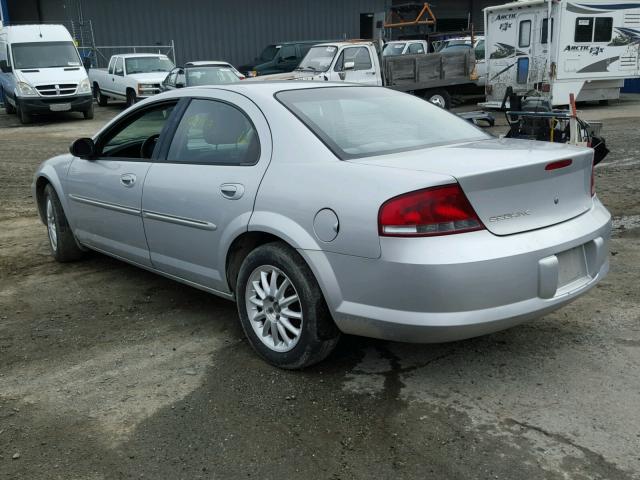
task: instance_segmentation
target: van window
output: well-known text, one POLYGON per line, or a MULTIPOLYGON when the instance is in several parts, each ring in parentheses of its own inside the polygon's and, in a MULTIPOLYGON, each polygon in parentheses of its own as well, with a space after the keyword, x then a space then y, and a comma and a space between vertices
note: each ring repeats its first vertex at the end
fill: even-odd
POLYGON ((115 57, 112 57, 110 60, 108 67, 108 72, 109 74, 113 74, 114 66, 116 59, 115 57))
MULTIPOLYGON (((549 23, 547 18, 545 18, 542 22, 540 41, 541 44, 547 44, 548 30, 548 23, 549 23)), ((550 33, 551 37, 552 42, 553 40, 553 19, 551 19, 551 31, 550 33)))
POLYGON ((529 47, 531 38, 531 20, 524 20, 520 22, 519 31, 519 47, 529 47))
POLYGON ((16 43, 12 44, 13 61, 15 69, 47 68, 58 67, 80 66, 81 62, 75 46, 72 42, 30 42, 28 43, 16 43))
POLYGON ((485 57, 485 40, 479 40, 474 50, 474 53, 476 60, 484 59, 485 57))
POLYGON ((579 17, 576 19, 574 41, 577 42, 592 42, 593 26, 593 17, 579 17))
POLYGON ((601 17, 595 19, 594 37, 593 42, 610 42, 612 35, 613 17, 601 17))

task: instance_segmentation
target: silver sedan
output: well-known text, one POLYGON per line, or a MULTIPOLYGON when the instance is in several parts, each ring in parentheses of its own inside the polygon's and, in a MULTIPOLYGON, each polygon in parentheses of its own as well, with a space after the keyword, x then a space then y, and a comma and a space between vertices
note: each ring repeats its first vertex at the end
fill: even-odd
POLYGON ((95 250, 237 302, 241 323, 252 346, 266 361, 283 368, 302 368, 326 358, 342 333, 408 342, 437 342, 457 340, 497 331, 556 310, 590 289, 607 274, 611 216, 595 195, 591 149, 539 142, 495 138, 451 114, 420 99, 383 88, 308 82, 240 84, 187 88, 154 96, 121 113, 92 138, 77 139, 68 153, 45 161, 36 173, 33 188, 41 218, 47 226, 52 254, 61 263, 81 258, 87 250, 95 250))

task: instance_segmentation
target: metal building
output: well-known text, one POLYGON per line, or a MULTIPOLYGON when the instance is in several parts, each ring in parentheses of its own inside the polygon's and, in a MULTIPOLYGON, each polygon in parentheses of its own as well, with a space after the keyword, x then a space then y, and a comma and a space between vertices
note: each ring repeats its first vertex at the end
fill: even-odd
MULTIPOLYGON (((219 59, 241 64, 252 62, 265 45, 284 41, 350 38, 371 38, 374 22, 374 14, 382 12, 392 3, 404 3, 410 0, 0 0, 6 23, 62 23, 72 30, 71 25, 77 30, 73 33, 83 44, 88 43, 85 37, 92 34, 96 45, 167 45, 175 41, 175 55, 178 62, 200 59, 219 59)), ((482 22, 481 8, 491 4, 505 3, 497 0, 432 0, 431 5, 438 18, 439 31, 466 28, 468 22, 482 22)))

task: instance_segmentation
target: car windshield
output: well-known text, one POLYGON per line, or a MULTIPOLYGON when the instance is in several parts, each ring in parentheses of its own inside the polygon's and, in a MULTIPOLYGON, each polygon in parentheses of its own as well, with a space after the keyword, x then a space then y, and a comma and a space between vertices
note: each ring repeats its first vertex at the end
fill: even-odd
POLYGON ((268 45, 267 48, 266 46, 260 55, 259 58, 262 62, 268 62, 272 60, 274 60, 273 59, 277 53, 280 47, 279 47, 275 45, 268 45))
POLYGON ((332 87, 281 91, 275 96, 333 151, 342 160, 420 149, 437 145, 487 139, 492 137, 468 122, 416 96, 376 87, 332 87))
POLYGON ((297 70, 308 70, 316 72, 323 72, 328 70, 338 49, 336 46, 314 46, 309 50, 307 54, 299 65, 297 70))
POLYGON ((127 74, 131 74, 155 72, 168 72, 174 68, 173 64, 167 57, 162 56, 158 57, 134 57, 125 59, 127 74))
POLYGON ((76 49, 72 42, 34 42, 32 43, 16 43, 11 46, 13 55, 14 68, 19 69, 39 68, 62 67, 74 67, 82 65, 76 49))
POLYGON ((385 45, 382 55, 384 56, 388 56, 401 55, 403 50, 405 46, 405 43, 388 43, 390 44, 385 45))
POLYGON ((185 70, 186 76, 186 86, 192 86, 209 85, 235 83, 240 81, 239 77, 235 74, 231 68, 223 66, 203 66, 201 67, 190 67, 185 70))

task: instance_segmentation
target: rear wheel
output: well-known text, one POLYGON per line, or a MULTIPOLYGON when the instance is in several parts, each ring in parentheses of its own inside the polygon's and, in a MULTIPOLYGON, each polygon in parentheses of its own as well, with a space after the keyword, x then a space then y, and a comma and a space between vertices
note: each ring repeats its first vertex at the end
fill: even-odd
POLYGON ((136 103, 136 95, 134 91, 132 90, 127 90, 126 95, 126 107, 130 107, 136 103))
POLYGON ((339 332, 332 319, 321 291, 310 269, 295 250, 282 243, 270 243, 254 249, 246 258, 240 268, 236 286, 237 305, 243 329, 250 343, 259 355, 274 366, 287 369, 299 369, 318 363, 330 354, 339 340, 339 332))
POLYGON ((68 262, 77 260, 83 257, 84 253, 79 247, 68 223, 55 189, 50 184, 45 187, 44 196, 44 210, 47 227, 49 243, 52 255, 59 262, 68 262))
POLYGON ((2 94, 2 98, 5 110, 7 114, 12 114, 16 113, 16 110, 14 106, 9 103, 5 92, 3 90, 2 94))
POLYGON ((426 92, 424 98, 435 105, 448 110, 451 108, 451 97, 449 93, 445 90, 440 89, 438 90, 431 90, 426 92))
POLYGON ((102 107, 107 106, 108 101, 108 97, 105 96, 101 91, 97 83, 94 87, 95 96, 100 107, 101 106, 102 107))

